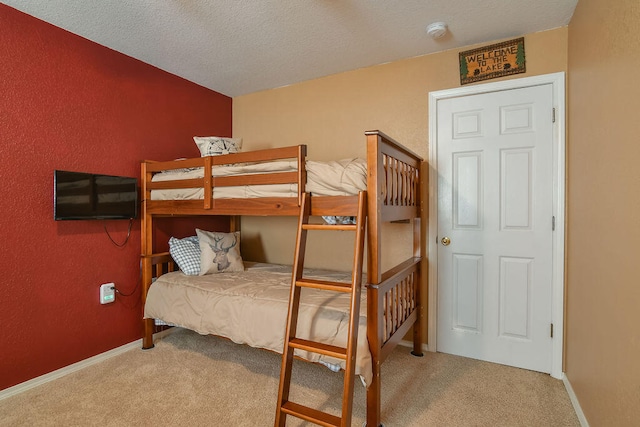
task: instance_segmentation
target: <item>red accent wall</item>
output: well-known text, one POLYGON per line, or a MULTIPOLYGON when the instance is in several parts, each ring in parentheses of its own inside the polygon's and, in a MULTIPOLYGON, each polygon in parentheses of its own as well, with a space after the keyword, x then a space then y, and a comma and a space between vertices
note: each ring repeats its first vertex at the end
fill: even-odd
MULTIPOLYGON (((138 339, 141 335, 141 309, 138 292, 130 298, 118 296, 115 303, 101 306, 98 299, 100 283, 113 282, 124 292, 132 292, 139 280, 140 220, 135 220, 129 243, 121 249, 111 243, 104 230, 105 225, 116 241, 121 243, 126 237, 128 221, 53 221, 53 170, 59 169, 139 177, 141 159, 163 160, 200 155, 192 139, 194 135, 231 136, 232 99, 65 31, 0 3, 0 139, 2 144, 0 175, 0 266, 0 390, 9 387, 138 339)), ((176 226, 168 226, 160 235, 189 235, 195 226, 215 228, 214 220, 194 222, 183 220, 176 226)))

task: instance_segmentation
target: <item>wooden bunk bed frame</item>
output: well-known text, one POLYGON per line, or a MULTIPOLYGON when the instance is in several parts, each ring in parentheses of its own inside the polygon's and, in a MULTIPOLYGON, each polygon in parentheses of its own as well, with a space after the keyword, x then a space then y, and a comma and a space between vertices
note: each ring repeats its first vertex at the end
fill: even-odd
MULTIPOLYGON (((413 355, 422 355, 421 340, 421 236, 420 227, 422 206, 421 199, 421 158, 380 131, 369 131, 365 133, 367 141, 367 216, 367 337, 373 363, 373 379, 367 390, 367 426, 379 426, 381 409, 381 364, 413 326, 413 355), (385 272, 381 271, 382 259, 382 222, 407 222, 413 226, 413 256, 385 272)), ((153 234, 154 218, 175 216, 230 215, 231 232, 239 229, 239 216, 298 216, 302 197, 305 190, 306 175, 305 168, 306 145, 287 147, 217 156, 165 162, 144 161, 141 166, 142 178, 142 246, 142 306, 154 278, 176 269, 169 253, 154 253, 153 234), (277 184, 284 183, 298 184, 298 197, 275 197, 232 199, 216 199, 212 197, 214 186, 277 184), (297 159, 297 172, 273 173, 224 177, 211 177, 211 167, 215 165, 275 160, 280 159, 297 159), (157 189, 194 188, 204 188, 204 200, 151 200, 151 191, 157 189), (152 182, 151 178, 157 171, 204 166, 205 178, 174 181, 152 182)), ((341 215, 340 209, 344 208, 346 216, 358 202, 358 196, 314 196, 311 200, 311 215, 341 215)), ((154 319, 144 319, 143 349, 153 348, 154 319)))

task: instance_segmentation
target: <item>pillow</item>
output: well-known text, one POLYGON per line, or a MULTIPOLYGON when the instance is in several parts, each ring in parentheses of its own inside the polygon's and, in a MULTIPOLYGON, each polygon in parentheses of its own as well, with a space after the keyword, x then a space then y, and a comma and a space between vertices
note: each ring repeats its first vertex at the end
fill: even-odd
POLYGON ((322 216, 323 220, 329 225, 344 224, 356 224, 356 217, 352 216, 322 216))
POLYGON ((213 137, 195 137, 193 138, 201 154, 201 157, 221 155, 240 152, 242 144, 242 138, 228 138, 211 136, 213 137))
POLYGON ((211 232, 196 229, 201 253, 200 260, 200 275, 223 272, 244 271, 244 267, 240 252, 240 232, 229 233, 211 232))
POLYGON ((173 237, 169 239, 170 254, 182 272, 187 275, 199 275, 200 271, 200 262, 201 252, 197 235, 180 239, 173 237))

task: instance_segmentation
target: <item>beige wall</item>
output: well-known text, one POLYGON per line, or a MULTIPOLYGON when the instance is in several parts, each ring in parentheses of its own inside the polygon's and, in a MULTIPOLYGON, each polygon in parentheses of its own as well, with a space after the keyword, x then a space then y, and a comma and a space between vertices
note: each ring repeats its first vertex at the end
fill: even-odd
MULTIPOLYGON (((375 129, 383 131, 426 159, 428 155, 428 92, 459 87, 458 50, 453 50, 344 73, 285 87, 233 98, 233 136, 244 138, 243 149, 255 149, 304 143, 308 145, 308 158, 315 160, 325 160, 366 155, 364 131, 375 129)), ((243 252, 245 258, 280 263, 292 263, 295 237, 295 218, 242 218, 243 252)), ((525 35, 527 73, 514 76, 521 77, 567 71, 567 27, 554 30, 525 35)), ((310 241, 308 245, 308 266, 348 268, 351 244, 346 235, 330 240, 310 241)), ((383 230, 383 238, 388 256, 383 260, 386 268, 411 256, 411 231, 401 225, 388 225, 383 230), (393 234, 395 240, 386 239, 393 234)), ((424 274, 423 294, 426 298, 426 274, 424 274)), ((425 204, 423 224, 427 224, 425 204)), ((426 312, 422 324, 426 332, 426 312)), ((425 166, 423 177, 428 174, 425 166)))
POLYGON ((569 27, 569 57, 568 230, 567 249, 568 304, 566 373, 591 426, 627 426, 640 424, 640 277, 638 268, 640 251, 640 85, 637 78, 640 67, 640 3, 636 0, 580 0, 569 27))

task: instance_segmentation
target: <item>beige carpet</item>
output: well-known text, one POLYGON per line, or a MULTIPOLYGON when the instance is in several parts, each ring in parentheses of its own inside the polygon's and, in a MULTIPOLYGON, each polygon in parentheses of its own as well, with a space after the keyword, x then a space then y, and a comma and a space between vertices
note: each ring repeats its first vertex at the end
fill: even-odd
MULTIPOLYGON (((15 396, 0 401, 0 426, 273 426, 281 356, 270 352, 236 344, 224 339, 179 330, 159 341, 152 351, 134 350, 15 396)), ((385 427, 418 426, 580 426, 562 382, 543 374, 439 353, 427 353, 421 358, 410 356, 408 348, 398 347, 382 367, 383 395, 382 417, 385 427)), ((332 372, 322 366, 296 361, 293 375, 292 400, 337 414, 340 410, 342 374, 332 372)), ((365 420, 365 388, 356 383, 354 402, 353 425, 359 427, 365 420)), ((306 425, 299 420, 289 417, 288 426, 306 425)))

